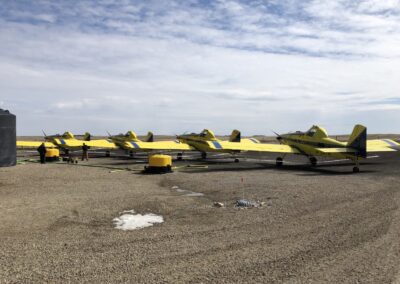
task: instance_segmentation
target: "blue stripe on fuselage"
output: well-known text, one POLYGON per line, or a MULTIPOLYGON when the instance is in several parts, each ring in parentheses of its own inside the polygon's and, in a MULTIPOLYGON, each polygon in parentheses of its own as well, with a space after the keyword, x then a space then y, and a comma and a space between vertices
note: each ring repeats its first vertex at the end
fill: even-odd
POLYGON ((139 145, 134 142, 130 142, 133 147, 137 149, 141 148, 139 146, 139 145))
POLYGON ((219 142, 215 141, 212 141, 213 145, 214 143, 215 148, 220 149, 222 149, 222 147, 219 142))
POLYGON ((63 139, 59 139, 60 143, 63 145, 67 144, 66 143, 63 139))

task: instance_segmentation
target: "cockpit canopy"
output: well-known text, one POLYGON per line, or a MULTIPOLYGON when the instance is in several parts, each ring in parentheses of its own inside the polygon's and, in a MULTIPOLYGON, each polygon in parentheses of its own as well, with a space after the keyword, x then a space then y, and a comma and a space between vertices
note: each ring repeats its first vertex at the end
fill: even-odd
POLYGON ((62 136, 62 138, 67 139, 73 139, 74 137, 74 135, 70 132, 69 131, 65 132, 62 136))
POLYGON ((299 135, 308 136, 313 138, 317 138, 319 139, 328 137, 327 131, 323 128, 319 126, 315 125, 313 125, 310 129, 305 132, 299 131, 294 132, 289 134, 299 135))
POLYGON ((137 137, 136 133, 132 131, 128 131, 125 135, 125 137, 134 140, 132 139, 137 139, 137 137))
POLYGON ((314 124, 305 134, 305 135, 316 138, 327 138, 328 136, 327 131, 323 128, 319 126, 315 125, 314 124))
POLYGON ((214 135, 213 131, 206 129, 204 129, 199 135, 199 136, 207 139, 214 140, 216 139, 215 134, 214 135))

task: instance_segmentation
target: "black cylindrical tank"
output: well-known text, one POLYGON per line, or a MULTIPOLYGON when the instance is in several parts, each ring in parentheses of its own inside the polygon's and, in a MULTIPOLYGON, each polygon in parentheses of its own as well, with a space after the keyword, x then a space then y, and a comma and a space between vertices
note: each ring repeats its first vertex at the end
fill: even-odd
POLYGON ((12 166, 16 165, 16 116, 10 113, 9 111, 0 109, 0 167, 12 166))

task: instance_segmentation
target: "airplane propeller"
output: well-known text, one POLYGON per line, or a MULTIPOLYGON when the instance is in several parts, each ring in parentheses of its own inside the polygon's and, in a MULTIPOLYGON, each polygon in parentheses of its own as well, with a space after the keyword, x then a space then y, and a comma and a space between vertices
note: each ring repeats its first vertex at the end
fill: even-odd
POLYGON ((282 136, 276 132, 272 130, 271 131, 277 136, 276 138, 281 144, 282 136))

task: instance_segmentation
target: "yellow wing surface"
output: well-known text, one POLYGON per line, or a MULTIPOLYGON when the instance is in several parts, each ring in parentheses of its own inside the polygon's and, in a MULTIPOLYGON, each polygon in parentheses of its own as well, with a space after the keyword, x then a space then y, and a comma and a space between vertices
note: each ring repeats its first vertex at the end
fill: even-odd
MULTIPOLYGON (((376 139, 374 140, 367 140, 367 153, 380 152, 386 152, 399 151, 400 149, 400 144, 394 141, 395 140, 385 139, 376 139)), ((355 153, 356 151, 355 149, 351 148, 344 147, 342 148, 316 148, 316 152, 317 151, 324 153, 355 153)))
MULTIPOLYGON (((17 148, 20 149, 35 149, 39 147, 43 142, 37 141, 17 141, 16 144, 17 148)), ((54 148, 58 146, 53 143, 49 142, 45 142, 45 147, 48 148, 54 148)))
POLYGON ((103 139, 98 139, 100 140, 95 140, 84 142, 86 145, 92 148, 109 149, 117 149, 119 148, 116 144, 109 140, 103 139))
POLYGON ((400 144, 390 139, 375 139, 373 140, 367 140, 367 152, 386 152, 400 150, 400 144))
POLYGON ((138 150, 170 150, 183 151, 196 150, 196 149, 185 143, 184 143, 177 141, 167 141, 145 142, 134 142, 128 141, 130 142, 125 142, 124 147, 125 149, 138 150))
POLYGON ((276 144, 256 143, 258 142, 250 143, 235 142, 219 141, 207 141, 210 149, 218 151, 218 150, 233 151, 245 151, 262 152, 285 153, 291 153, 296 154, 300 153, 296 148, 286 145, 276 144))
MULTIPOLYGON (((286 145, 277 144, 255 143, 227 142, 225 141, 207 141, 209 148, 213 150, 238 151, 270 152, 275 153, 285 153, 300 154, 302 153, 297 148, 286 145)), ((375 140, 367 140, 367 152, 389 152, 393 151, 400 150, 400 144, 392 140, 388 139, 379 139, 375 140)), ((316 152, 327 153, 353 153, 356 151, 354 149, 345 147, 341 148, 315 148, 316 152)))

